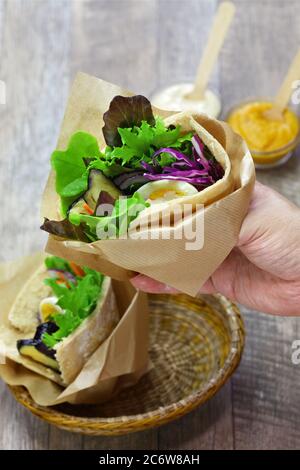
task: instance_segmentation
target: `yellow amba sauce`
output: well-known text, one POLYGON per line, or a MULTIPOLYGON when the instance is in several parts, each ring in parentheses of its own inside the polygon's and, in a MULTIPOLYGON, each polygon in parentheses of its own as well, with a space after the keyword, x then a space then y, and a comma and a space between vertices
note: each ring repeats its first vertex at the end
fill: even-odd
POLYGON ((282 120, 271 120, 265 117, 264 112, 272 108, 273 103, 265 101, 253 101, 236 107, 228 116, 227 121, 232 127, 234 131, 241 135, 246 142, 256 163, 263 164, 273 163, 278 161, 288 153, 292 151, 297 144, 296 138, 299 133, 299 120, 296 114, 289 109, 284 111, 282 120))

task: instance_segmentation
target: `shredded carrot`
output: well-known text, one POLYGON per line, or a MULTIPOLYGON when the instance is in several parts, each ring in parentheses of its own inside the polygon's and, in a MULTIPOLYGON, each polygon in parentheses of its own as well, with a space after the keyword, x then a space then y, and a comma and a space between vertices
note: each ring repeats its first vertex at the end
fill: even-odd
POLYGON ((64 275, 62 274, 64 273, 58 273, 59 280, 63 283, 65 283, 66 287, 70 288, 68 287, 70 287, 68 282, 64 275))
POLYGON ((89 214, 93 215, 94 213, 94 212, 91 208, 86 202, 85 204, 84 202, 83 207, 89 214))
POLYGON ((76 276, 82 277, 86 274, 85 273, 81 267, 73 262, 70 261, 69 264, 73 272, 76 276))
POLYGON ((65 281, 67 280, 61 279, 57 279, 56 282, 56 284, 63 285, 64 285, 68 288, 69 288, 69 284, 65 281))

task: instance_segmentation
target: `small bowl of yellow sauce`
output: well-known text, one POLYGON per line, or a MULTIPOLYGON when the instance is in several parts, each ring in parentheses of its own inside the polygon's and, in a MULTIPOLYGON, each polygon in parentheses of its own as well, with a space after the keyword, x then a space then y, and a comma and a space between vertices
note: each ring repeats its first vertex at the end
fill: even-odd
POLYGON ((292 155, 300 140, 300 121, 298 115, 290 108, 285 109, 280 120, 267 117, 265 113, 273 107, 273 103, 270 101, 257 99, 242 103, 233 108, 228 114, 227 121, 236 132, 245 140, 252 155, 256 167, 260 169, 265 169, 281 165, 287 161, 292 155))

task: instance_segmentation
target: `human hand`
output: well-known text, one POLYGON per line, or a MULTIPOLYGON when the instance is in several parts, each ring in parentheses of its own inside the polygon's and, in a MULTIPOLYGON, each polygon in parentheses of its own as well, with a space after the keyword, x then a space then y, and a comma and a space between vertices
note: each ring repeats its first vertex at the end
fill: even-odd
MULTIPOLYGON (((254 191, 248 213, 242 225, 237 245, 206 283, 200 288, 199 293, 220 293, 232 300, 254 309, 277 315, 300 315, 300 209, 275 191, 257 182, 254 191)), ((143 275, 138 275, 132 279, 132 283, 135 287, 147 292, 160 293, 179 293, 176 290, 143 275)))

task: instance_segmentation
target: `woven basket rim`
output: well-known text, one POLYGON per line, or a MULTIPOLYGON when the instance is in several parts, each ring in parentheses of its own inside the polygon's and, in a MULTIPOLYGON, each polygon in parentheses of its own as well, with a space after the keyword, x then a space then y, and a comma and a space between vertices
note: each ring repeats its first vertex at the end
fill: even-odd
POLYGON ((183 415, 200 405, 210 398, 220 389, 235 370, 239 364, 244 347, 245 332, 243 320, 237 306, 220 294, 216 294, 216 296, 226 311, 231 321, 229 321, 231 337, 231 344, 229 352, 223 366, 201 390, 193 392, 186 397, 176 402, 145 413, 121 416, 109 417, 88 417, 76 416, 63 412, 52 407, 45 407, 36 404, 30 396, 27 390, 22 386, 8 386, 16 399, 24 406, 29 409, 32 413, 45 420, 64 429, 77 432, 85 432, 85 430, 103 431, 103 434, 124 434, 123 428, 127 432, 133 432, 150 427, 157 426, 183 415))

